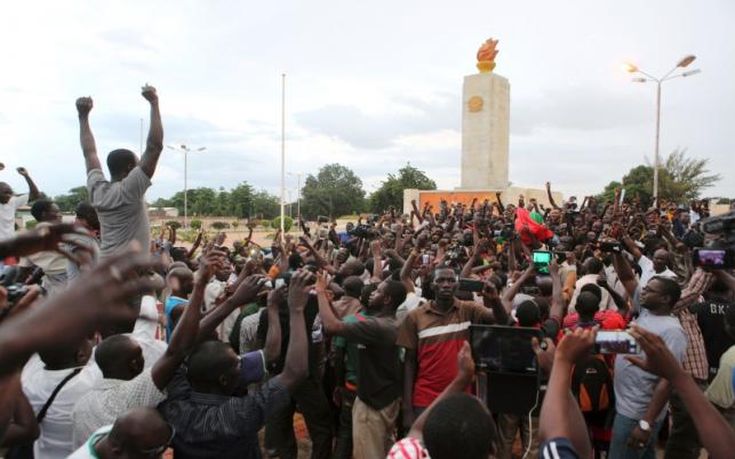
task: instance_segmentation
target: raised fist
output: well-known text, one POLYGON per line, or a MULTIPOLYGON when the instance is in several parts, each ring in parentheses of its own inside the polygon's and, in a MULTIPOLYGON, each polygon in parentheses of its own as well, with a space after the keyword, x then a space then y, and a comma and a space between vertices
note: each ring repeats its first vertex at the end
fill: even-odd
POLYGON ((147 84, 141 88, 141 93, 144 98, 148 101, 152 103, 157 102, 158 98, 157 93, 155 87, 154 87, 147 84))
POLYGON ((16 170, 21 176, 26 177, 29 175, 28 171, 23 167, 18 167, 16 170))
POLYGON ((76 104, 77 110, 80 116, 87 116, 93 107, 93 101, 91 97, 81 97, 76 100, 76 104))

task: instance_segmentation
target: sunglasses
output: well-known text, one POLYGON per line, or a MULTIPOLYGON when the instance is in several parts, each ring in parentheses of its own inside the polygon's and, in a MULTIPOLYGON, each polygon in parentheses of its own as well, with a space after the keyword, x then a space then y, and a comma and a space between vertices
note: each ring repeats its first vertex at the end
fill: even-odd
POLYGON ((139 454, 149 457, 158 457, 162 455, 171 444, 176 433, 175 429, 173 425, 169 424, 171 430, 171 434, 168 440, 163 445, 152 448, 139 450, 139 454))

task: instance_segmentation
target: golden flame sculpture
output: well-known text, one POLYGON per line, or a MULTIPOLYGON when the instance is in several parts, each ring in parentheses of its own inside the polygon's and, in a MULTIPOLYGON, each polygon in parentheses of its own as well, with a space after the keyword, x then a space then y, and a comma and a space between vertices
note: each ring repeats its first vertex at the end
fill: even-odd
POLYGON ((488 73, 492 72, 496 65, 494 61, 498 53, 498 49, 495 49, 499 41, 490 37, 481 45, 477 52, 477 63, 476 65, 480 73, 488 73))

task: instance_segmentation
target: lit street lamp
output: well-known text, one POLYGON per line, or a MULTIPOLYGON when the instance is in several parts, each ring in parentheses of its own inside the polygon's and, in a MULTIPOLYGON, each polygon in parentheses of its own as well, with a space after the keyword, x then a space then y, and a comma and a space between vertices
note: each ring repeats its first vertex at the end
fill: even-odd
POLYGON ((206 147, 202 147, 193 149, 184 144, 175 146, 167 145, 167 148, 174 150, 181 151, 184 153, 184 228, 188 228, 188 152, 200 152, 206 150, 206 147))
POLYGON ((702 70, 696 69, 676 74, 672 74, 678 69, 687 67, 696 59, 696 55, 687 55, 678 62, 675 67, 663 76, 658 78, 638 68, 635 64, 629 63, 623 64, 623 70, 629 73, 637 73, 643 75, 643 77, 636 77, 632 79, 633 82, 640 83, 655 82, 657 87, 656 91, 656 125, 655 146, 654 169, 653 192, 654 202, 658 201, 658 188, 659 168, 660 164, 659 153, 660 126, 661 110, 661 86, 663 82, 680 77, 687 77, 698 73, 702 70))

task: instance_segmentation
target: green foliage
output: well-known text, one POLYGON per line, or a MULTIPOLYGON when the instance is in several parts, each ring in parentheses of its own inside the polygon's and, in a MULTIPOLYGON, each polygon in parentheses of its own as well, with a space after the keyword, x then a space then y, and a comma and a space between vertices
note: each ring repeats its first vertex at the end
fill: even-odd
POLYGON ((370 209, 375 213, 381 213, 390 208, 402 209, 403 201, 403 189, 436 190, 436 183, 424 174, 424 172, 414 167, 408 163, 399 170, 397 175, 389 174, 386 180, 382 182, 381 186, 370 196, 370 209))
MULTIPOLYGON (((683 204, 699 197, 704 189, 712 186, 722 178, 719 174, 709 174, 707 167, 708 160, 691 158, 685 156, 686 150, 676 150, 663 160, 659 171, 659 195, 661 199, 683 204)), ((614 181, 609 183, 598 197, 607 200, 611 200, 616 188, 624 187, 626 191, 625 200, 640 200, 641 204, 646 207, 651 206, 653 199, 653 167, 649 165, 639 165, 630 170, 623 178, 624 185, 614 181)))
MULTIPOLYGON (((289 232, 293 225, 293 220, 291 217, 285 216, 284 219, 284 230, 286 233, 289 232)), ((275 229, 280 229, 280 216, 275 218, 274 218, 271 223, 271 227, 275 229)))
MULTIPOLYGON (((278 214, 279 204, 279 199, 264 190, 256 191, 247 182, 243 182, 227 192, 223 187, 217 190, 211 188, 203 187, 189 190, 187 196, 189 214, 199 216, 234 216, 239 219, 254 216, 271 219, 278 214)), ((184 194, 181 190, 168 199, 161 198, 152 203, 153 207, 174 207, 178 209, 180 214, 184 214, 184 194)))
POLYGON ((34 220, 30 220, 25 222, 25 229, 27 230, 31 230, 35 228, 37 226, 38 222, 39 221, 34 220))
POLYGON ((225 229, 230 227, 230 224, 226 222, 219 221, 215 221, 209 226, 214 229, 219 230, 225 229))
POLYGON ((177 230, 182 227, 182 224, 177 221, 173 220, 169 221, 168 221, 164 224, 167 226, 169 226, 174 229, 177 230))
POLYGON ((731 204, 732 200, 732 199, 722 197, 724 198, 719 198, 716 203, 717 204, 721 205, 724 204, 731 204))
POLYGON ((198 219, 195 219, 190 221, 190 227, 197 230, 202 228, 202 221, 198 219))
POLYGON ((240 223, 239 222, 238 220, 235 220, 231 222, 231 227, 235 229, 237 229, 238 228, 240 223))
POLYGON ((70 189, 67 194, 59 195, 54 197, 53 200, 59 207, 62 212, 74 212, 77 205, 81 202, 88 201, 89 199, 88 192, 86 186, 81 186, 70 189))
POLYGON ((331 218, 338 215, 363 211, 365 204, 365 193, 362 187, 362 182, 351 169, 339 164, 335 163, 323 166, 315 176, 310 174, 306 178, 302 192, 302 214, 308 218, 314 219, 319 215, 327 215, 331 218))

